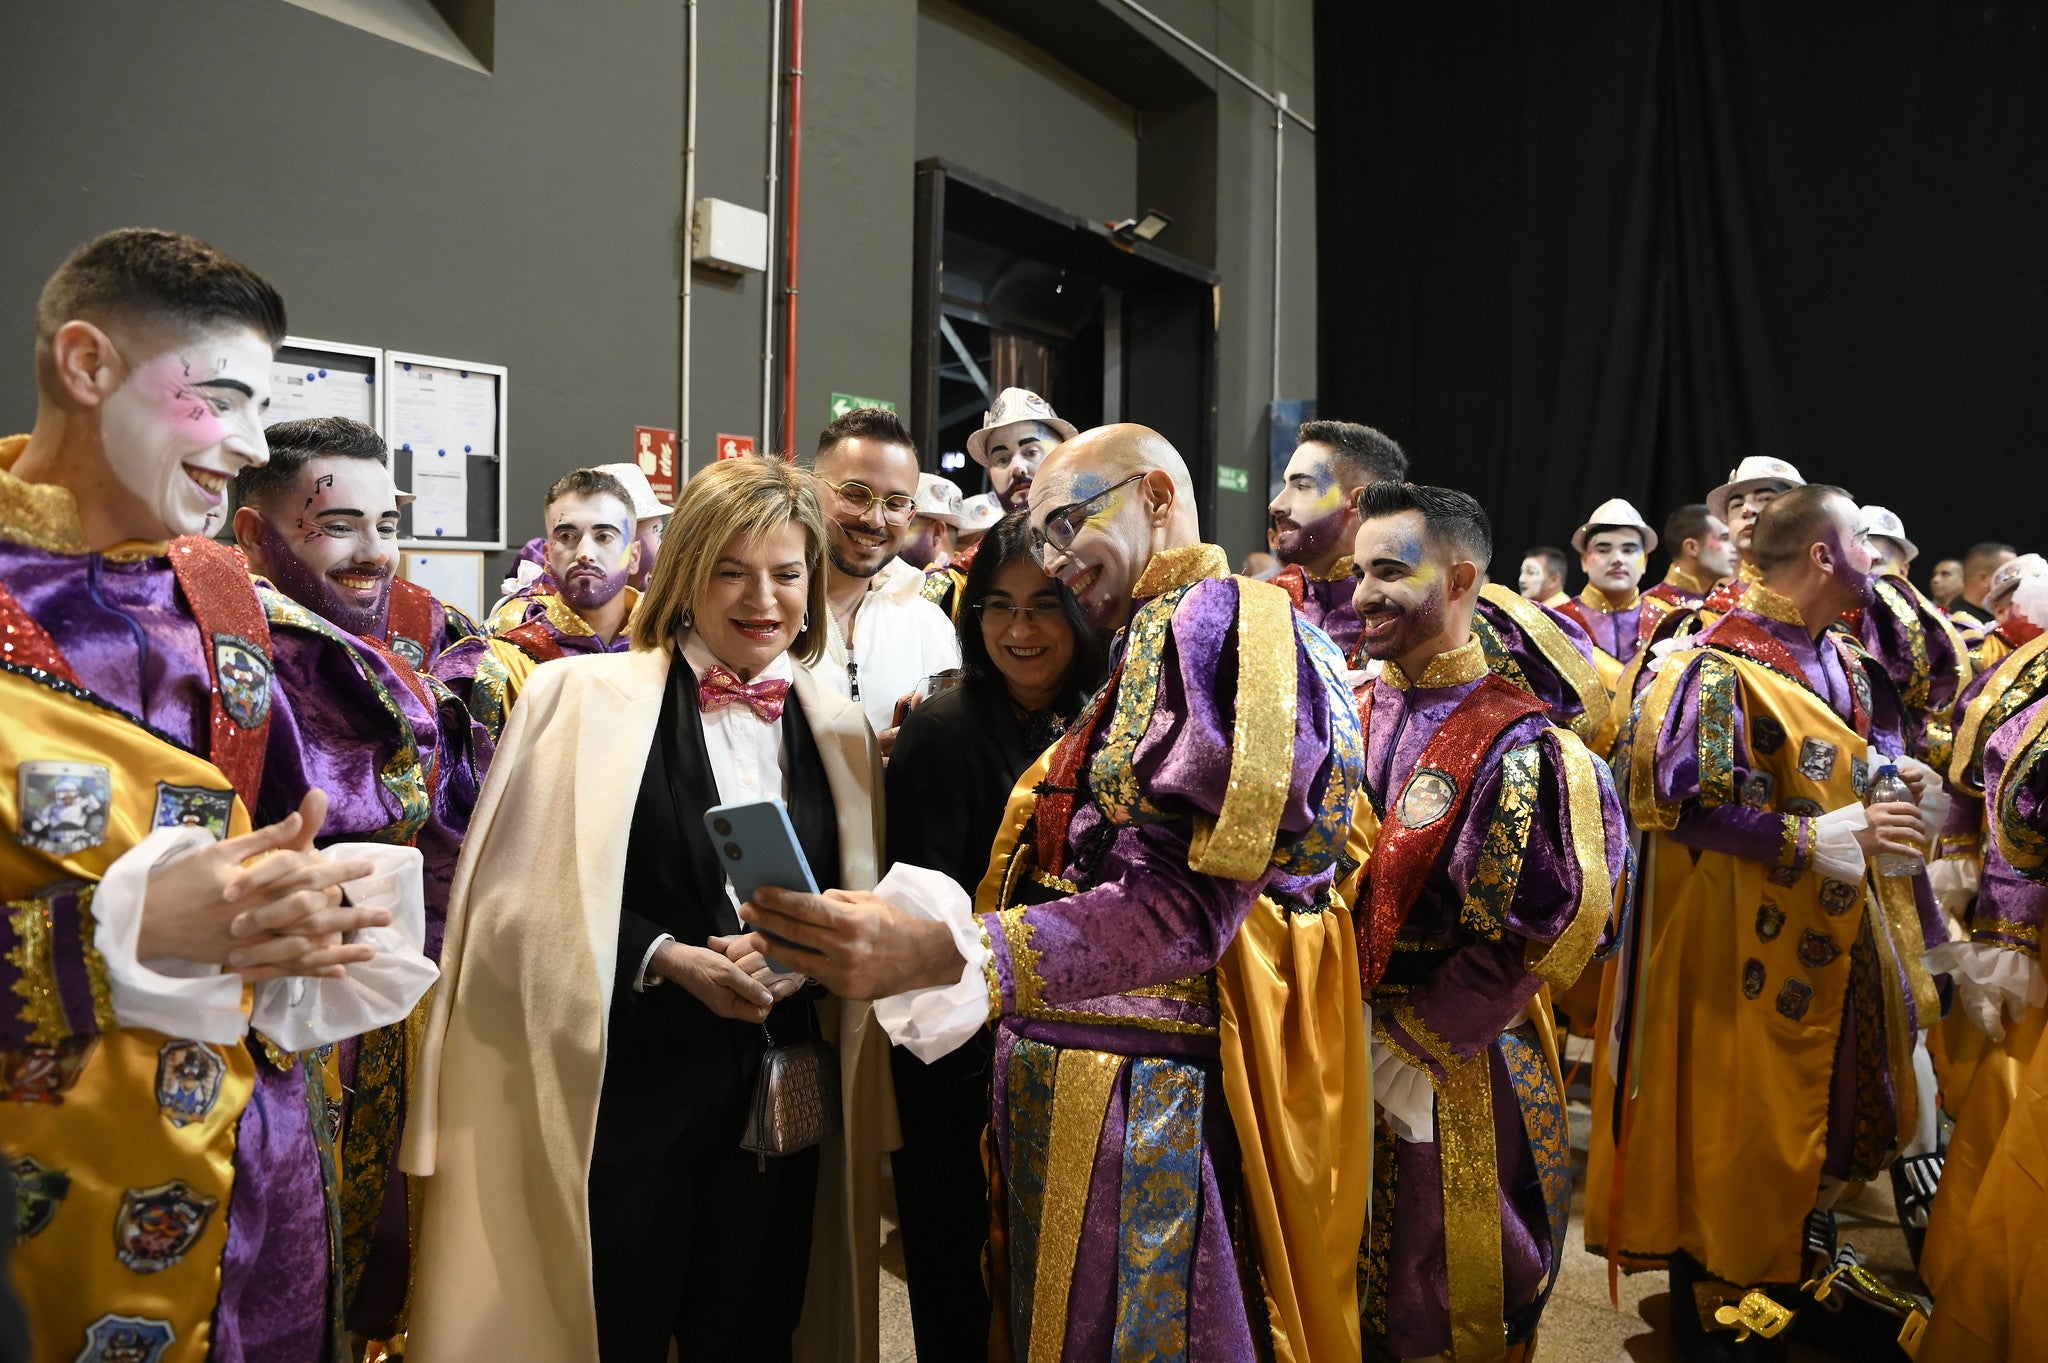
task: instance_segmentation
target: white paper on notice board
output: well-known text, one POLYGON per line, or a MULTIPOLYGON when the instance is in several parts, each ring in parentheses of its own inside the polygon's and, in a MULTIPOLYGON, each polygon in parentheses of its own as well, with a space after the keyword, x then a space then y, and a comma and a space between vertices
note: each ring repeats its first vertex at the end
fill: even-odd
POLYGON ((265 417, 266 424, 319 417, 344 417, 372 426, 375 389, 372 374, 334 370, 278 359, 271 366, 271 405, 265 417))
POLYGON ((498 375, 402 362, 392 371, 389 399, 392 445, 410 451, 412 471, 412 535, 414 539, 465 538, 468 532, 467 516, 469 467, 472 456, 497 455, 498 375))

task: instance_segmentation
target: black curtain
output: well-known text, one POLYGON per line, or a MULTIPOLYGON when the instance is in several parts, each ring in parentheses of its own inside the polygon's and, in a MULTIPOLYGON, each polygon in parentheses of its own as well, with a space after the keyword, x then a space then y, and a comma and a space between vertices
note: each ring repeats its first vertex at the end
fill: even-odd
POLYGON ((1915 576, 1981 538, 2048 551, 2048 399, 2048 1, 1719 0, 1552 0, 1536 5, 1407 0, 1319 0, 1316 11, 1320 414, 1379 425, 1408 448, 1418 477, 1472 491, 1496 518, 1495 577, 1511 580, 1525 545, 1561 544, 1600 500, 1625 495, 1657 526, 1676 505, 1702 499, 1745 454, 1768 453, 1899 512, 1923 552, 1915 576))

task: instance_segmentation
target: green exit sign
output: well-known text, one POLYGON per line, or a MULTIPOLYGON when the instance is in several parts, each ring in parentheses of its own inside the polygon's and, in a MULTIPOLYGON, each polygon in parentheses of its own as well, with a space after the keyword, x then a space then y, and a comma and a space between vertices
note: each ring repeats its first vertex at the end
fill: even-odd
POLYGON ((1242 493, 1250 490, 1250 476, 1247 469, 1219 464, 1217 471, 1217 484, 1220 490, 1242 493))
POLYGON ((836 420, 855 410, 863 408, 878 408, 893 412, 898 411, 896 403, 888 400, 834 391, 831 395, 831 419, 836 420))

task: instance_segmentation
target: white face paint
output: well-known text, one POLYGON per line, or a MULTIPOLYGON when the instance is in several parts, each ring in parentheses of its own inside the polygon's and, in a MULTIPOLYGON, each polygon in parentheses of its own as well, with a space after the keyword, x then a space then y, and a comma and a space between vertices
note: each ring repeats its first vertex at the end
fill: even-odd
POLYGON ((237 327, 196 337, 136 366, 101 408, 101 432, 107 462, 117 483, 156 514, 167 537, 202 533, 223 514, 227 485, 241 469, 268 461, 262 418, 270 403, 271 348, 261 336, 246 328, 237 327))

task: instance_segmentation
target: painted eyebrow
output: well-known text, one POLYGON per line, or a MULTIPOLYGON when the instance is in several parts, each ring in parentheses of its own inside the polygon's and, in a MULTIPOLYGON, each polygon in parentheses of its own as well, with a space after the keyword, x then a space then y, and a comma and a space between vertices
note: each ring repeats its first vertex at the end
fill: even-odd
POLYGON ((248 384, 240 380, 229 378, 217 378, 197 382, 192 386, 200 388, 224 388, 238 392, 245 397, 253 399, 255 395, 253 388, 248 384))
MULTIPOLYGON (((365 512, 359 509, 346 507, 329 507, 321 510, 318 515, 323 517, 332 516, 365 516, 365 512)), ((382 514, 397 515, 396 511, 382 514)))
POLYGON ((1396 567, 1410 571, 1415 566, 1402 559, 1393 557, 1381 557, 1373 560, 1371 567, 1376 568, 1387 566, 1396 567))

